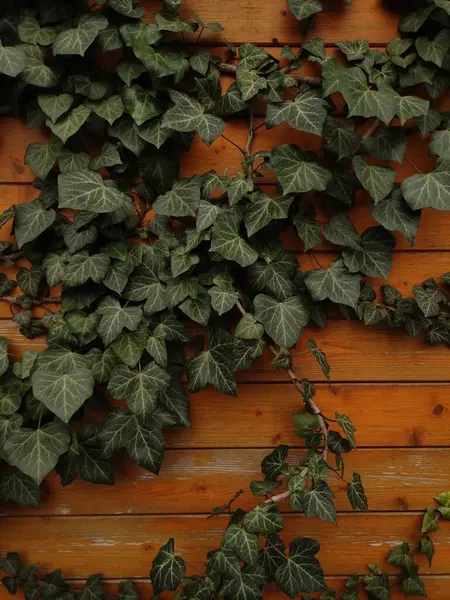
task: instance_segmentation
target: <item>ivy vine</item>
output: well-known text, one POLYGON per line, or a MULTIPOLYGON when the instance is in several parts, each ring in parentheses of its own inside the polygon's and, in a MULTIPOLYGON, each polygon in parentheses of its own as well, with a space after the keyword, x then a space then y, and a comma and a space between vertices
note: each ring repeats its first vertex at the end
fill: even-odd
MULTIPOLYGON (((25 350, 20 361, 10 362, 7 339, 0 337, 0 498, 28 505, 39 504, 39 484, 54 467, 66 486, 79 476, 92 483, 114 483, 113 456, 124 450, 140 466, 158 474, 164 454, 164 428, 175 425, 190 426, 186 377, 190 394, 212 385, 225 394, 236 395, 235 373, 252 365, 267 350, 298 391, 305 410, 294 415, 298 434, 308 449, 300 464, 288 465, 286 446, 280 446, 262 462, 264 480, 252 483, 253 494, 268 498, 252 512, 233 511, 220 551, 210 555, 206 577, 186 580, 181 597, 259 599, 263 583, 273 578, 289 596, 323 590, 323 574, 315 555, 320 547, 314 540, 294 540, 287 556, 279 534, 284 524, 276 503, 288 499, 292 508, 334 523, 333 493, 326 482, 330 470, 344 478, 343 455, 356 447, 354 426, 349 415, 325 416, 315 401, 314 384, 295 375, 290 352, 307 326, 326 327, 330 312, 402 330, 431 344, 450 344, 449 273, 416 285, 408 299, 387 282, 398 231, 413 246, 423 209, 450 210, 450 135, 448 114, 439 110, 439 99, 449 90, 450 3, 442 0, 427 2, 399 22, 403 37, 390 41, 385 52, 370 48, 366 40, 335 42, 341 57, 327 57, 324 39, 306 39, 297 51, 285 45, 280 60, 248 42, 237 48, 229 42, 227 61, 196 45, 204 30, 223 31, 219 23, 206 23, 193 12, 187 21, 179 17, 180 0, 164 0, 151 25, 142 20, 144 10, 131 0, 75 1, 71 0, 15 1, 0 21, 0 112, 26 119, 29 128, 47 127, 50 142, 29 144, 24 159, 35 175, 36 199, 8 208, 0 217, 0 226, 11 227, 12 242, 0 242, 0 262, 17 270, 16 281, 0 273, 0 301, 8 303, 23 336, 47 338, 44 351, 25 350), (179 164, 196 133, 207 146, 223 136, 242 154, 242 169, 232 174, 207 173, 179 179, 179 164), (263 105, 267 130, 283 123, 323 141, 319 153, 288 144, 254 153, 252 144, 259 131, 254 118, 263 105), (396 184, 392 162, 402 163, 410 134, 419 131, 437 162, 431 173, 418 172, 396 184), (359 234, 348 213, 361 189, 373 199, 370 215, 378 223, 359 234), (295 231, 305 252, 312 252, 320 266, 302 273, 294 253, 286 251, 281 236, 287 229, 295 231), (244 148, 223 134, 230 114, 248 117, 248 135, 244 148), (324 269, 315 253, 324 239, 342 252, 324 269), (266 170, 275 173, 278 183, 273 197, 261 186, 266 170), (101 424, 88 422, 88 408, 104 414, 101 424), (302 74, 304 61, 316 63, 317 76, 302 74), (369 278, 385 279, 380 299, 369 278), (235 76, 235 82, 223 90, 221 72, 235 76), (325 223, 315 217, 318 206, 326 212, 325 223), (279 493, 280 476, 286 477, 287 489, 279 493), (259 548, 258 535, 266 539, 264 550, 259 548), (335 420, 341 431, 329 428, 335 420)), ((185 571, 169 540, 152 567, 156 595, 165 588, 157 580, 178 584, 185 571)), ((61 578, 39 579, 33 568, 25 580, 17 557, 7 559, 12 589, 26 582, 41 592, 48 585, 67 590, 61 578)), ((404 570, 404 593, 424 594, 409 547, 388 559, 404 570)), ((365 581, 372 598, 386 599, 388 577, 373 566, 365 581)), ((350 506, 362 510, 369 508, 359 473, 347 482, 350 506)), ((323 7, 317 0, 288 0, 296 18, 310 18, 323 7)), ((325 354, 311 338, 307 344, 328 379, 330 370, 325 354)), ((359 580, 351 578, 344 600, 355 599, 359 580)), ((422 551, 431 556, 432 541, 422 537, 422 551)), ((100 590, 98 577, 89 584, 100 590)))

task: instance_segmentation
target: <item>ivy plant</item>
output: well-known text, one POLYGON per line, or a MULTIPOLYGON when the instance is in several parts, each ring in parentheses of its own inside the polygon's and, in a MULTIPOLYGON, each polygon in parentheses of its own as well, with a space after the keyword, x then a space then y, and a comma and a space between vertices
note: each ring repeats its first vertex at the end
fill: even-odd
MULTIPOLYGON (((30 128, 45 127, 49 141, 29 144, 24 159, 35 176, 35 199, 9 208, 0 216, 0 226, 11 229, 13 241, 0 243, 0 262, 16 269, 15 279, 0 275, 0 300, 10 305, 14 321, 27 338, 46 337, 45 351, 26 350, 18 362, 9 361, 8 340, 0 338, 0 498, 30 505, 39 504, 39 483, 55 468, 66 486, 79 477, 96 484, 114 482, 113 457, 123 450, 141 467, 158 474, 163 459, 165 427, 190 426, 188 390, 191 394, 211 385, 228 395, 237 395, 235 374, 268 353, 299 391, 299 411, 295 416, 298 435, 306 441, 306 455, 297 465, 287 463, 288 447, 280 446, 262 461, 263 480, 251 483, 254 495, 268 497, 252 512, 234 511, 220 550, 209 557, 207 577, 186 582, 182 597, 259 598, 263 584, 272 578, 289 596, 325 589, 315 540, 294 540, 287 554, 279 536, 284 524, 276 503, 287 498, 292 508, 334 523, 333 493, 327 482, 330 470, 343 477, 343 455, 355 448, 355 429, 349 415, 324 416, 316 402, 314 384, 295 375, 290 351, 307 327, 326 327, 329 314, 341 313, 369 325, 380 322, 435 344, 450 344, 448 275, 416 285, 409 299, 388 283, 398 231, 413 247, 423 208, 450 210, 449 120, 436 103, 449 88, 450 12, 447 1, 424 2, 400 21, 400 34, 382 51, 371 48, 366 40, 336 42, 340 58, 327 56, 324 39, 306 39, 298 50, 285 46, 279 59, 253 44, 229 45, 227 61, 196 44, 205 28, 220 33, 219 23, 206 23, 194 13, 186 20, 179 16, 180 0, 165 0, 151 24, 143 20, 143 9, 132 0, 77 1, 73 0, 23 0, 6 7, 0 23, 1 112, 25 119, 30 128), (180 161, 197 135, 206 146, 223 137, 242 155, 242 167, 233 173, 211 171, 180 179, 180 161), (284 124, 321 142, 319 152, 287 144, 254 153, 253 142, 262 124, 269 129, 284 124), (405 154, 409 136, 419 131, 437 163, 430 173, 418 172, 397 183, 392 164, 410 160, 405 154), (348 213, 359 193, 371 197, 370 215, 378 224, 359 232, 348 213), (282 243, 287 229, 296 236, 298 245, 315 256, 319 267, 302 273, 296 258, 282 243), (227 118, 233 114, 248 119, 248 136, 243 148, 224 134, 227 118), (336 250, 336 259, 325 268, 315 254, 324 240, 336 250), (272 195, 261 185, 268 170, 277 178, 272 195), (300 68, 305 61, 316 63, 317 75, 304 75, 300 68), (371 277, 386 281, 380 298, 373 289, 371 277), (220 73, 236 77, 226 89, 220 73), (255 118, 262 109, 265 118, 256 126, 255 118), (92 409, 102 415, 90 420, 92 409), (285 481, 286 490, 273 494, 285 481)), ((185 569, 170 540, 160 553, 151 571, 156 594, 180 582, 185 569)), ((411 554, 405 547, 392 562, 403 569, 407 594, 420 588, 411 554)), ((369 508, 360 475, 355 472, 347 484, 350 506, 361 511, 369 508)), ((387 576, 373 566, 365 581, 372 598, 386 598, 387 576)), ((289 0, 289 7, 298 18, 309 18, 323 7, 315 0, 289 0)), ((311 338, 307 344, 328 380, 331 371, 324 353, 311 338)), ((23 582, 22 569, 14 557, 11 589, 23 582)), ((354 600, 357 580, 351 579, 344 600, 354 600)), ((446 511, 429 509, 430 524, 446 511)), ((431 542, 423 537, 423 552, 431 554, 431 542)), ((45 588, 33 569, 29 580, 45 588)), ((98 577, 88 584, 99 590, 98 577)))

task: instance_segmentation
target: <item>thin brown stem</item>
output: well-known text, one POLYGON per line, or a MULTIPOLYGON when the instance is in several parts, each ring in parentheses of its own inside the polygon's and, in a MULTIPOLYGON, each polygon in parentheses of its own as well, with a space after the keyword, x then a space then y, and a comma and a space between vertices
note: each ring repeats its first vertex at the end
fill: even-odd
POLYGON ((389 311, 396 312, 396 308, 394 307, 385 305, 381 303, 374 303, 370 301, 364 301, 359 303, 361 304, 359 305, 366 305, 370 304, 375 306, 378 308, 383 308, 389 311))
POLYGON ((223 134, 221 134, 221 137, 238 149, 242 154, 244 157, 245 155, 245 153, 243 149, 238 145, 230 139, 223 134))
POLYGON ((407 161, 419 174, 423 174, 423 173, 415 164, 409 157, 405 155, 404 157, 407 161))
POLYGON ((251 146, 253 139, 255 131, 254 126, 254 119, 252 110, 249 107, 249 126, 247 139, 245 148, 244 153, 244 155, 246 158, 250 156, 251 150, 251 146))
POLYGON ((381 120, 377 119, 375 119, 369 127, 364 133, 362 136, 362 139, 365 139, 373 135, 381 125, 382 124, 381 120))
MULTIPOLYGON (((311 87, 320 87, 322 84, 322 77, 314 77, 310 76, 300 75, 289 73, 289 77, 293 78, 297 83, 309 85, 311 87)), ((221 72, 236 75, 236 66, 228 63, 221 63, 217 66, 221 72)), ((284 72, 286 70, 281 70, 284 72)))

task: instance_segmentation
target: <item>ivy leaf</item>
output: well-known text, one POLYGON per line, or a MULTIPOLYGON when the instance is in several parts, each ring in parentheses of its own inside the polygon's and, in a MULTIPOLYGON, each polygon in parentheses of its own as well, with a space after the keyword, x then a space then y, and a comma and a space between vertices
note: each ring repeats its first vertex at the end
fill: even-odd
POLYGON ((71 171, 67 173, 61 173, 58 177, 58 183, 59 205, 62 208, 71 208, 79 210, 87 210, 91 212, 102 213, 109 213, 124 207, 129 201, 127 197, 113 184, 105 184, 101 176, 97 173, 87 170, 81 171, 71 171))
POLYGON ((153 592, 155 596, 159 595, 161 592, 170 590, 171 591, 176 589, 184 576, 185 570, 185 563, 183 559, 175 555, 174 548, 174 539, 171 537, 165 545, 161 547, 157 555, 153 561, 150 576, 151 581, 153 585, 153 592))
POLYGON ((328 269, 321 268, 309 271, 306 275, 305 280, 306 285, 314 301, 321 301, 327 298, 336 303, 343 304, 348 306, 355 307, 358 301, 360 292, 360 275, 351 274, 344 264, 342 260, 338 259, 332 263, 328 269))
POLYGON ((126 109, 135 122, 140 126, 147 121, 159 115, 161 112, 153 96, 145 91, 140 85, 135 85, 131 87, 125 87, 122 91, 122 97, 123 103, 126 109))
POLYGON ((378 90, 370 90, 366 76, 360 67, 353 67, 342 72, 341 83, 341 90, 350 112, 348 116, 376 117, 388 125, 395 115, 397 106, 396 96, 393 90, 387 86, 383 86, 378 90))
POLYGON ((186 368, 189 382, 189 391, 192 393, 203 389, 208 383, 212 385, 222 393, 235 396, 236 394, 236 385, 231 367, 230 362, 220 347, 216 347, 213 345, 193 358, 188 359, 186 368))
POLYGON ((405 595, 409 596, 411 595, 427 597, 427 595, 424 584, 419 577, 415 576, 407 576, 402 582, 402 588, 405 595))
POLYGON ((450 47, 450 31, 447 29, 443 29, 431 40, 425 36, 421 36, 416 39, 415 46, 420 57, 424 60, 435 64, 440 67, 443 64, 446 54, 450 47))
POLYGON ((348 120, 340 122, 328 116, 325 121, 325 125, 323 133, 327 149, 337 154, 338 160, 354 154, 357 150, 361 142, 361 138, 358 133, 354 130, 354 125, 352 121, 348 120))
POLYGON ((351 504, 354 509, 358 509, 362 511, 368 511, 368 504, 367 499, 361 479, 360 475, 354 471, 353 474, 352 481, 348 483, 347 488, 347 493, 351 504))
POLYGON ((310 338, 307 343, 309 350, 314 357, 318 362, 325 377, 329 382, 330 380, 329 376, 330 370, 330 366, 327 359, 325 354, 322 350, 318 348, 316 342, 310 338))
POLYGON ((267 128, 271 128, 280 124, 286 122, 294 128, 300 131, 321 135, 327 114, 325 107, 326 103, 314 89, 306 89, 298 94, 293 102, 289 101, 284 103, 274 103, 268 104, 266 112, 266 124, 267 128))
POLYGON ((430 106, 429 101, 413 96, 398 96, 398 104, 396 113, 399 118, 402 126, 410 118, 423 116, 428 114, 430 106))
POLYGON ((44 64, 44 58, 40 48, 29 45, 22 45, 21 48, 24 52, 26 56, 26 64, 21 73, 21 78, 28 84, 43 88, 52 88, 58 84, 58 75, 56 71, 44 64))
POLYGON ((284 524, 282 516, 279 512, 275 505, 265 504, 267 505, 262 504, 255 509, 246 514, 243 523, 244 528, 251 533, 261 533, 266 536, 282 531, 284 524))
POLYGON ((55 123, 50 120, 47 120, 46 124, 57 137, 65 144, 69 138, 79 131, 86 121, 91 113, 91 111, 88 107, 81 105, 70 112, 55 123))
POLYGON ((142 421, 138 415, 133 415, 130 425, 130 435, 125 443, 125 447, 132 460, 142 467, 158 475, 161 465, 163 456, 164 440, 160 430, 142 421))
POLYGON ((8 341, 5 337, 1 336, 0 339, 0 376, 2 376, 7 370, 9 366, 8 349, 8 341))
POLYGON ((53 224, 56 218, 56 212, 52 209, 47 209, 38 198, 33 201, 16 205, 14 214, 15 224, 15 233, 19 249, 27 243, 34 240, 44 231, 53 224))
POLYGON ((429 536, 422 536, 420 546, 420 552, 425 554, 426 555, 428 559, 429 566, 430 568, 432 564, 432 560, 435 552, 434 545, 432 541, 429 536))
POLYGON ((367 40, 357 40, 355 41, 336 41, 335 44, 345 55, 349 61, 359 60, 363 59, 365 55, 369 50, 369 44, 367 40))
POLYGON ((50 410, 64 422, 67 423, 75 412, 79 409, 88 398, 92 395, 95 381, 92 372, 86 368, 74 370, 67 373, 60 373, 40 368, 32 375, 33 394, 39 400, 50 410))
MULTIPOLYGON (((106 121, 112 126, 124 113, 124 103, 120 95, 113 95, 108 98, 95 102, 89 102, 87 105, 97 116, 106 121)), ((117 137, 121 137, 118 134, 117 137)))
POLYGON ((212 231, 211 251, 217 252, 226 259, 232 261, 236 262, 243 267, 249 266, 257 260, 258 254, 239 234, 241 219, 240 215, 235 211, 224 211, 218 215, 212 231))
POLYGON ((296 146, 286 145, 282 145, 275 148, 272 152, 272 156, 271 161, 276 172, 283 189, 284 194, 306 192, 314 190, 321 191, 325 190, 331 178, 331 173, 314 161, 315 157, 314 153, 307 151, 301 151, 296 146))
POLYGON ((89 256, 83 252, 81 253, 72 255, 68 261, 63 280, 65 284, 70 287, 78 286, 84 284, 90 279, 96 283, 100 283, 106 275, 110 262, 110 258, 104 254, 96 254, 89 256))
POLYGON ((288 0, 288 6, 290 10, 293 14, 298 20, 302 20, 306 19, 319 12, 322 11, 323 7, 321 0, 288 0))
POLYGON ((135 367, 141 358, 146 346, 149 334, 147 326, 143 323, 138 328, 133 331, 121 333, 112 343, 112 348, 119 359, 129 367, 135 367))
POLYGON ((351 220, 346 213, 337 213, 331 217, 330 222, 323 227, 323 233, 326 239, 332 243, 337 245, 350 247, 351 248, 359 248, 361 245, 361 238, 354 226, 351 220))
POLYGON ((244 217, 244 221, 247 231, 249 237, 253 235, 258 231, 273 221, 279 219, 287 218, 288 214, 289 208, 293 200, 293 196, 279 196, 272 198, 263 193, 259 193, 252 196, 252 202, 244 217))
POLYGON ((430 136, 429 143, 429 155, 436 155, 442 158, 450 158, 450 129, 445 129, 447 130, 433 132, 430 136))
POLYGON ((4 503, 11 500, 22 506, 37 507, 40 503, 40 489, 33 479, 17 470, 2 476, 0 479, 0 497, 4 503))
POLYGON ((138 326, 142 317, 142 309, 135 307, 128 307, 122 308, 118 300, 107 296, 101 303, 97 309, 97 313, 102 316, 98 326, 98 332, 105 346, 109 345, 113 341, 118 337, 125 327, 131 331, 135 330, 138 326))
POLYGON ((352 162, 356 175, 363 186, 369 193, 376 203, 386 197, 392 189, 395 178, 395 171, 389 167, 385 167, 368 165, 361 156, 355 156, 352 162))
POLYGON ((320 549, 319 543, 309 538, 296 538, 290 545, 289 557, 278 568, 275 573, 275 580, 277 584, 290 598, 294 598, 301 592, 312 593, 325 590, 326 588, 323 572, 318 561, 315 556, 320 549))
POLYGON ((161 196, 159 196, 153 206, 156 214, 179 217, 184 216, 195 216, 200 202, 201 183, 199 179, 195 177, 189 179, 185 179, 177 182, 173 185, 172 189, 161 196))
POLYGON ((205 143, 210 144, 221 135, 225 127, 224 121, 218 117, 205 113, 205 108, 201 103, 187 95, 176 91, 172 91, 171 97, 175 105, 164 114, 163 123, 164 126, 173 130, 182 132, 197 131, 205 143))
POLYGON ((15 78, 25 69, 27 60, 26 54, 24 52, 20 47, 8 46, 4 47, 0 40, 0 72, 11 77, 15 78))
POLYGON ((231 524, 226 530, 222 539, 221 548, 224 551, 230 550, 235 552, 239 558, 241 560, 248 565, 252 565, 257 561, 259 547, 258 538, 255 534, 249 532, 237 525, 231 524))
POLYGON ((364 231, 361 237, 362 245, 360 249, 344 249, 343 256, 344 263, 351 273, 361 272, 371 277, 380 277, 386 279, 388 278, 392 262, 392 251, 395 245, 395 238, 382 227, 370 227, 364 231))
POLYGON ((33 143, 28 146, 25 153, 25 162, 31 169, 36 176, 42 179, 46 179, 54 165, 62 146, 61 142, 57 141, 48 144, 44 143, 33 143))
POLYGON ((316 516, 323 521, 336 524, 336 511, 332 499, 334 496, 328 485, 324 482, 319 482, 312 490, 304 490, 302 493, 302 502, 306 517, 309 518, 316 516))
POLYGON ((13 432, 7 441, 4 449, 10 463, 18 468, 25 474, 29 476, 39 485, 44 478, 55 466, 59 458, 69 448, 70 435, 68 430, 64 424, 60 422, 50 422, 35 430, 27 428, 21 428, 13 432))
POLYGON ((42 110, 51 120, 54 123, 64 114, 70 109, 74 101, 74 97, 69 94, 62 94, 58 95, 39 95, 37 99, 39 105, 42 110))
POLYGON ((88 14, 81 17, 76 27, 67 29, 58 34, 53 43, 52 47, 54 55, 77 55, 84 56, 85 52, 94 41, 100 31, 106 28, 108 24, 106 18, 99 14, 88 14))
POLYGON ((390 160, 398 162, 403 162, 405 150, 407 145, 407 135, 401 128, 395 127, 389 127, 377 134, 364 139, 361 144, 360 148, 361 152, 379 160, 390 160))
POLYGON ((258 294, 254 299, 256 319, 263 324, 267 333, 274 341, 277 344, 283 348, 290 348, 296 343, 301 333, 308 323, 310 316, 307 308, 299 296, 294 296, 283 301, 279 302, 271 297, 263 294, 258 294))
POLYGON ((401 183, 401 191, 406 201, 413 210, 415 210, 426 207, 431 207, 437 210, 448 210, 450 207, 450 171, 444 161, 440 165, 438 161, 437 169, 427 174, 419 174, 408 177, 401 183))
POLYGON ((403 198, 399 188, 394 188, 392 194, 372 207, 370 211, 371 216, 386 229, 389 231, 400 231, 405 237, 409 245, 413 246, 415 242, 415 238, 419 225, 421 216, 419 211, 413 211, 408 205, 403 198))

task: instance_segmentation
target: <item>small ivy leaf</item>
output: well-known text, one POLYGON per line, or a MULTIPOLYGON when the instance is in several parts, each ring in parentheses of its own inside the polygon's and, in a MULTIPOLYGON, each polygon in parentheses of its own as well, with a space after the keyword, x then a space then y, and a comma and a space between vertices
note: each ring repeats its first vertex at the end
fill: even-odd
POLYGON ((117 65, 117 73, 122 81, 128 86, 131 86, 132 82, 145 72, 145 67, 139 62, 127 60, 120 60, 117 65))
POLYGON ((436 131, 431 134, 429 140, 429 155, 435 155, 441 158, 450 158, 450 130, 448 129, 441 131, 436 131))
POLYGON ((255 339, 259 339, 263 336, 264 330, 263 325, 259 324, 255 318, 251 313, 246 313, 238 323, 236 327, 234 335, 239 338, 247 340, 255 339))
POLYGON ((56 141, 48 144, 44 143, 33 143, 27 146, 25 154, 25 162, 31 169, 36 176, 42 179, 46 179, 54 166, 63 144, 57 140, 56 141))
POLYGON ((306 517, 309 518, 316 516, 320 519, 329 523, 336 524, 336 511, 332 501, 334 494, 325 482, 321 482, 310 490, 304 490, 302 493, 302 502, 306 517))
MULTIPOLYGON (((354 154, 358 149, 361 142, 361 136, 355 131, 353 121, 347 120, 340 122, 328 116, 325 121, 325 125, 323 134, 325 139, 326 149, 337 155, 338 160, 354 154)), ((364 140, 364 143, 368 140, 364 140)))
POLYGON ((395 115, 397 106, 396 93, 388 86, 384 86, 377 90, 370 90, 366 76, 360 67, 352 67, 342 72, 341 79, 341 90, 350 112, 348 116, 376 117, 384 123, 388 125, 395 115))
POLYGON ((286 459, 288 454, 289 447, 285 445, 280 445, 268 455, 264 458, 261 464, 261 469, 267 480, 274 481, 281 473, 286 459))
POLYGON ((16 205, 14 211, 15 231, 18 247, 21 248, 27 243, 34 240, 44 231, 53 224, 56 218, 56 212, 52 209, 47 210, 39 198, 32 201, 16 205))
POLYGON ((372 207, 370 211, 371 216, 386 229, 389 231, 400 231, 405 237, 410 246, 414 246, 416 234, 419 226, 421 215, 420 211, 413 211, 403 199, 401 191, 399 187, 395 187, 389 197, 382 200, 372 207))
POLYGON ((150 576, 151 581, 153 585, 153 592, 155 596, 159 595, 162 591, 172 591, 176 589, 184 576, 185 572, 185 563, 183 559, 175 555, 174 546, 174 539, 171 537, 165 545, 161 547, 157 555, 153 561, 150 576))
POLYGON ((288 6, 290 10, 293 14, 298 20, 302 20, 307 19, 318 12, 322 11, 323 7, 321 0, 288 0, 288 6))
POLYGON ((128 366, 134 368, 140 360, 146 346, 149 334, 147 326, 143 323, 138 328, 133 331, 127 332, 123 332, 112 342, 111 346, 114 352, 120 360, 128 366))
POLYGON ((290 598, 294 598, 301 592, 313 593, 318 591, 322 591, 326 589, 324 577, 319 561, 314 557, 320 551, 320 544, 314 540, 309 538, 296 538, 290 545, 289 556, 277 569, 274 576, 276 582, 280 589, 287 594, 290 598))
POLYGON ((284 524, 282 516, 275 505, 265 504, 267 505, 262 504, 255 509, 246 514, 243 523, 244 528, 251 533, 260 533, 266 536, 282 531, 284 524))
POLYGON ((13 432, 5 445, 4 451, 10 463, 18 468, 25 474, 29 476, 39 485, 44 478, 55 466, 59 458, 69 448, 70 435, 69 431, 63 423, 59 422, 50 422, 35 430, 27 428, 21 428, 13 432))
MULTIPOLYGON (((111 127, 124 113, 125 92, 123 92, 122 97, 119 95, 113 95, 106 99, 103 99, 95 102, 93 101, 87 103, 86 106, 94 112, 97 116, 107 121, 111 127)), ((130 108, 126 109, 130 112, 130 108)), ((124 88, 125 91, 128 88, 124 88)))
POLYGON ((357 40, 352 42, 346 41, 336 41, 335 44, 345 55, 349 61, 359 60, 363 59, 365 55, 369 50, 369 44, 367 40, 357 40))
POLYGON ((91 109, 86 106, 81 105, 70 112, 54 123, 49 118, 46 122, 47 125, 56 136, 65 144, 69 138, 79 131, 86 121, 91 113, 91 109))
POLYGON ((252 194, 251 203, 244 217, 244 223, 249 237, 253 235, 271 222, 275 220, 287 218, 288 214, 289 208, 293 200, 293 196, 278 196, 274 198, 261 193, 252 194))
POLYGON ((325 238, 330 242, 337 245, 350 247, 351 248, 359 248, 361 245, 361 238, 354 226, 349 216, 345 213, 337 213, 331 217, 330 222, 323 227, 323 233, 325 238))
POLYGON ((298 94, 293 102, 273 103, 268 104, 266 112, 266 124, 267 128, 272 128, 282 123, 286 122, 295 129, 309 133, 321 135, 327 114, 325 107, 326 103, 317 91, 312 89, 305 89, 298 94))
POLYGON ((423 519, 421 531, 424 534, 432 532, 437 530, 438 525, 439 513, 433 506, 428 507, 423 519))
POLYGON ((319 427, 319 423, 317 415, 312 414, 305 412, 298 412, 293 415, 296 428, 295 435, 301 438, 307 439, 310 438, 319 427))
POLYGON ((62 94, 58 95, 39 95, 37 99, 39 105, 42 110, 51 120, 54 123, 64 114, 70 109, 74 101, 74 97, 69 94, 62 94))
POLYGON ((153 207, 157 215, 158 214, 178 217, 185 216, 195 216, 199 206, 200 199, 201 183, 199 178, 195 178, 186 179, 176 182, 170 191, 163 195, 158 197, 153 207))
POLYGON ((441 492, 434 498, 440 505, 446 507, 446 508, 450 508, 450 492, 441 492))
POLYGON ((346 437, 350 443, 351 447, 356 450, 356 441, 354 435, 356 428, 351 420, 347 415, 335 412, 335 418, 338 423, 342 428, 346 437))
POLYGON ((27 57, 24 51, 20 47, 4 46, 0 40, 0 72, 10 77, 16 78, 26 67, 27 61, 27 57))
POLYGON ((0 560, 0 568, 4 571, 10 575, 14 577, 18 576, 22 570, 22 564, 19 553, 12 553, 8 552, 6 556, 0 560))
POLYGON ((223 393, 236 396, 236 385, 230 363, 227 357, 220 349, 213 346, 212 347, 200 353, 193 358, 188 359, 187 364, 187 371, 189 383, 189 391, 192 393, 201 390, 209 383, 223 393))
POLYGON ((361 479, 360 475, 354 471, 353 473, 352 481, 348 483, 347 490, 347 494, 351 504, 353 508, 363 511, 368 511, 368 504, 367 499, 361 479))
POLYGON ((84 56, 85 52, 94 41, 100 31, 106 28, 108 24, 107 19, 98 13, 93 13, 81 16, 76 27, 63 30, 62 32, 57 35, 53 43, 52 48, 54 55, 77 55, 84 56))
POLYGON ((450 47, 450 31, 447 29, 443 29, 431 40, 425 36, 421 36, 416 39, 415 46, 420 57, 427 62, 431 62, 440 67, 443 64, 446 54, 450 47))
POLYGON ((338 259, 332 263, 328 269, 321 268, 309 271, 305 277, 305 283, 314 301, 321 301, 327 298, 336 303, 343 304, 348 306, 355 307, 358 301, 360 292, 360 284, 361 276, 356 274, 351 274, 344 264, 342 260, 338 259))
POLYGON ((30 45, 25 44, 20 47, 26 55, 26 65, 20 74, 22 79, 28 84, 43 88, 52 88, 58 84, 58 75, 56 71, 44 64, 44 58, 40 48, 30 45))
POLYGON ((217 252, 228 260, 236 262, 243 267, 249 266, 257 260, 258 256, 257 252, 239 234, 239 229, 241 221, 241 217, 237 211, 223 211, 218 215, 212 231, 211 251, 217 252))
POLYGON ((425 554, 428 559, 430 569, 431 568, 432 562, 433 557, 435 552, 434 545, 432 541, 429 536, 426 535, 421 538, 420 548, 420 552, 425 554))
POLYGON ((361 152, 379 160, 390 160, 403 163, 404 155, 407 144, 407 133, 400 128, 396 127, 389 127, 377 134, 364 139, 361 144, 360 148, 361 152))
POLYGON ((440 302, 445 299, 442 293, 438 288, 431 287, 427 288, 416 284, 412 289, 415 299, 419 308, 425 317, 437 316, 440 311, 440 302))
POLYGON ((299 150, 296 146, 286 145, 282 145, 275 148, 272 152, 272 156, 271 161, 276 172, 285 194, 306 192, 314 190, 321 191, 325 190, 331 178, 331 173, 316 162, 314 162, 315 154, 311 152, 299 150))
POLYGON ((327 360, 325 353, 317 347, 316 341, 309 339, 307 343, 308 348, 311 353, 318 362, 325 377, 330 382, 329 372, 330 374, 330 366, 327 360))
POLYGON ((370 227, 361 234, 362 245, 360 249, 344 249, 343 256, 344 263, 351 273, 361 272, 371 277, 380 277, 384 279, 388 279, 389 274, 392 263, 392 252, 395 245, 395 238, 382 227, 370 227))
POLYGON ((2 376, 7 370, 9 366, 8 347, 8 341, 5 337, 1 336, 0 339, 0 376, 2 376))
POLYGON ((355 156, 352 162, 356 175, 364 188, 368 191, 376 204, 380 200, 386 197, 393 188, 395 177, 395 172, 392 168, 370 165, 367 164, 361 156, 355 156))
POLYGON ((124 194, 113 184, 106 184, 98 173, 86 170, 78 171, 71 171, 67 173, 61 173, 58 177, 58 184, 59 204, 60 208, 72 208, 78 210, 87 210, 91 212, 102 213, 108 213, 123 208, 129 203, 128 197, 124 194))
POLYGON ((292 297, 280 302, 264 294, 259 294, 254 298, 255 310, 255 318, 264 325, 267 334, 282 348, 290 348, 296 343, 301 333, 309 322, 310 316, 307 308, 300 297, 292 297))
POLYGON ((38 485, 28 476, 20 472, 19 470, 17 470, 2 476, 0 479, 0 497, 5 504, 8 501, 13 501, 17 503, 21 506, 32 507, 37 507, 40 503, 40 490, 38 485))
POLYGON ((398 96, 398 103, 396 113, 400 120, 401 126, 409 119, 422 116, 427 115, 430 107, 429 101, 413 96, 398 96))
POLYGON ((431 207, 437 210, 448 210, 450 207, 450 171, 445 161, 439 159, 435 170, 427 174, 419 174, 408 177, 402 182, 401 187, 402 194, 411 208, 415 210, 426 207, 431 207))
POLYGON ((254 565, 257 559, 259 547, 258 538, 255 534, 247 532, 247 531, 239 526, 240 525, 231 524, 226 530, 222 539, 221 548, 223 551, 230 550, 235 552, 239 558, 241 560, 248 565, 254 565))
POLYGON ((153 95, 148 93, 139 85, 135 85, 131 87, 124 87, 121 96, 125 108, 136 123, 139 126, 143 125, 148 120, 160 115, 161 111, 157 104, 153 95))
POLYGON ((281 486, 281 481, 275 481, 265 480, 263 481, 252 481, 250 485, 251 493, 256 497, 267 496, 274 490, 281 486))
POLYGON ((294 216, 293 222, 300 238, 303 242, 305 252, 311 249, 321 242, 321 229, 318 223, 307 215, 301 211, 294 216))

